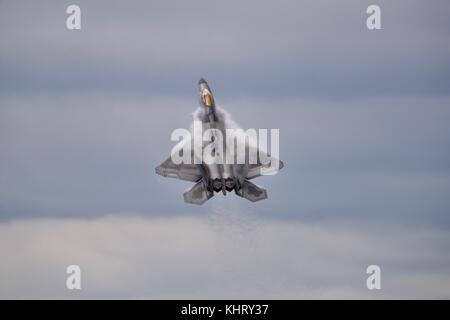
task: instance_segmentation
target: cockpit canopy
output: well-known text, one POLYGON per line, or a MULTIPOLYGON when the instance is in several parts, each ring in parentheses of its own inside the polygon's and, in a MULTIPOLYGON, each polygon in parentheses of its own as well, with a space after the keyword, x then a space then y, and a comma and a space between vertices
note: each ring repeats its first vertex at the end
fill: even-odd
POLYGON ((204 88, 201 95, 203 103, 206 107, 213 107, 213 98, 211 93, 208 89, 204 88))

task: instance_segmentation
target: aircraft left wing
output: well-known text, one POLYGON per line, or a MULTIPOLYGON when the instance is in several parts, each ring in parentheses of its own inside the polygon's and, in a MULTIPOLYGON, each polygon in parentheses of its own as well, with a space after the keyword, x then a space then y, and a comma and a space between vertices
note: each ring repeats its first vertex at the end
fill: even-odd
POLYGON ((170 157, 157 167, 155 169, 156 173, 162 176, 166 177, 170 177, 177 178, 183 180, 195 182, 199 181, 202 177, 202 170, 201 165, 197 164, 183 164, 185 163, 177 164, 173 163, 171 157, 170 157))

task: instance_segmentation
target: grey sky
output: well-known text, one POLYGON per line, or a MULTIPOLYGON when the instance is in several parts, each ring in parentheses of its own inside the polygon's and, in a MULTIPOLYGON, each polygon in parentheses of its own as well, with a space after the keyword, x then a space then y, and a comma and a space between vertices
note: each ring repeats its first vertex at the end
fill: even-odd
MULTIPOLYGON (((35 241, 62 243, 63 233, 41 234, 49 225, 70 232, 83 233, 83 224, 107 228, 114 239, 120 232, 121 218, 154 230, 198 228, 201 235, 227 247, 228 239, 217 234, 217 223, 222 231, 230 222, 222 214, 220 222, 208 223, 217 217, 217 208, 236 216, 239 235, 231 247, 253 248, 246 241, 262 242, 259 229, 247 231, 245 224, 274 225, 272 258, 289 263, 292 250, 283 250, 276 258, 277 245, 290 247, 304 240, 314 244, 297 258, 304 261, 306 254, 324 263, 337 263, 331 255, 361 240, 366 247, 342 258, 356 271, 363 263, 356 257, 374 246, 376 234, 388 234, 399 247, 381 241, 376 247, 393 255, 400 249, 407 257, 398 263, 381 254, 374 256, 390 267, 392 284, 408 268, 405 278, 383 293, 387 297, 410 297, 408 284, 429 280, 426 292, 435 297, 449 296, 448 287, 436 283, 448 283, 450 274, 439 269, 449 265, 447 233, 450 226, 450 41, 449 1, 377 1, 382 10, 382 30, 370 31, 365 27, 366 9, 373 1, 193 1, 76 1, 82 10, 82 31, 65 30, 66 8, 72 1, 0 1, 0 207, 0 227, 4 241, 14 244, 0 248, 9 252, 12 262, 24 259, 46 267, 36 255, 62 253, 63 246, 30 249, 26 255, 14 250, 16 242, 25 247, 35 241), (224 199, 220 194, 201 207, 185 205, 181 195, 191 184, 155 176, 154 167, 168 157, 171 148, 170 135, 174 128, 188 127, 197 104, 196 83, 201 76, 208 80, 218 101, 243 128, 280 128, 280 155, 286 166, 278 175, 255 180, 269 190, 269 200, 254 204, 230 195, 224 199), (348 231, 351 241, 329 246, 315 254, 315 229, 339 238, 348 231), (292 222, 299 228, 279 243, 274 240, 292 222), (432 256, 412 251, 418 246, 437 254, 432 256), (418 230, 420 234, 412 239, 410 250, 403 241, 418 230), (419 278, 411 280, 419 267, 419 278), (371 233, 365 237, 358 230, 371 233)), ((307 291, 302 283, 283 289, 275 275, 261 285, 268 290, 268 297, 371 297, 352 280, 346 288, 347 273, 333 272, 331 266, 322 278, 310 284, 307 291), (330 284, 333 277, 343 280, 338 284, 330 284)), ((176 287, 154 292, 137 287, 116 286, 110 295, 95 279, 98 291, 83 293, 88 297, 182 297, 185 292, 176 287)), ((42 292, 27 293, 18 278, 0 289, 0 296, 59 296, 52 279, 42 292)), ((89 246, 69 239, 65 246, 73 246, 73 255, 104 254, 106 261, 114 263, 115 250, 103 247, 103 238, 89 246)), ((220 293, 219 286, 227 281, 219 277, 218 284, 200 288, 196 295, 221 297, 241 290, 234 287, 220 293)), ((155 246, 145 247, 150 256, 160 254, 180 266, 184 260, 176 252, 177 238, 170 254, 155 246)), ((132 264, 129 270, 140 269, 149 262, 132 254, 128 262, 125 244, 118 263, 132 264)), ((0 279, 5 279, 18 265, 2 265, 0 279)), ((184 241, 195 247, 197 240, 189 230, 184 241)), ((290 278, 308 279, 312 274, 290 273, 290 278)), ((199 259, 206 259, 215 248, 206 248, 199 259)), ((242 280, 248 273, 238 268, 235 277, 242 280)), ((125 243, 132 247, 141 240, 131 239, 125 243)), ((283 268, 275 264, 271 270, 276 274, 283 268)), ((169 271, 157 282, 174 276, 169 271)), ((238 257, 230 254, 229 261, 238 261, 238 257)), ((111 277, 122 274, 114 268, 111 277)), ((60 265, 50 258, 52 267, 60 265)), ((215 268, 220 258, 210 265, 215 268)), ((93 237, 93 230, 84 236, 93 237)))
POLYGON ((226 1, 131 1, 81 1, 77 2, 83 9, 83 28, 81 32, 69 32, 64 29, 66 5, 71 1, 39 1, 3 2, 1 16, 2 70, 1 90, 6 92, 41 91, 113 91, 189 96, 199 75, 203 75, 220 88, 222 96, 245 95, 275 97, 286 94, 295 96, 321 98, 353 97, 373 95, 416 95, 447 94, 450 64, 447 58, 450 54, 448 13, 450 6, 447 1, 435 1, 431 6, 425 1, 378 1, 383 8, 383 31, 370 33, 365 27, 366 9, 370 1, 226 1))

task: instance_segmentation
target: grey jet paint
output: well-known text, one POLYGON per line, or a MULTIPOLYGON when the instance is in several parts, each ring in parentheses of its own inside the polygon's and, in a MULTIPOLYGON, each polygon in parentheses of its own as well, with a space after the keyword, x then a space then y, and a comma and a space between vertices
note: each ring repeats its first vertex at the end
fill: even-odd
MULTIPOLYGON (((253 202, 265 199, 267 198, 267 191, 248 180, 262 175, 262 170, 267 170, 273 168, 273 161, 276 161, 275 171, 280 170, 283 166, 282 161, 274 158, 260 150, 258 147, 252 146, 245 141, 245 148, 246 156, 243 164, 228 164, 225 162, 220 163, 215 162, 208 164, 201 160, 197 165, 194 161, 188 164, 187 163, 175 164, 170 157, 155 169, 158 175, 176 178, 197 183, 184 193, 184 199, 186 203, 202 204, 214 196, 215 192, 221 192, 225 195, 233 189, 238 196, 248 199, 253 202), (249 152, 254 151, 257 156, 255 161, 249 161, 249 152), (251 149, 256 147, 256 151, 251 149)), ((202 78, 198 83, 200 107, 198 117, 202 124, 202 129, 213 129, 220 130, 225 138, 227 124, 225 122, 223 113, 216 106, 212 92, 206 81, 202 78)), ((194 152, 194 148, 189 147, 192 152, 192 159, 195 157, 194 152)), ((224 152, 229 149, 225 142, 224 152)), ((214 136, 212 136, 210 141, 214 141, 214 136)), ((202 149, 206 145, 203 141, 202 149)), ((189 143, 193 144, 192 139, 189 143)), ((224 137, 223 141, 227 141, 224 137)))

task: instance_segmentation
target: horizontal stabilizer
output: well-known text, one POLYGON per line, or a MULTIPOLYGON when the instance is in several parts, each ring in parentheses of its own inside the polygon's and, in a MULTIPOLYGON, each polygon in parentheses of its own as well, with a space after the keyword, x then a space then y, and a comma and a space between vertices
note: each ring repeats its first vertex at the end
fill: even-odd
POLYGON ((203 180, 202 180, 198 182, 194 185, 194 186, 183 194, 185 202, 195 204, 201 205, 215 195, 214 194, 213 192, 206 189, 203 180))
POLYGON ((239 190, 236 190, 236 194, 253 202, 259 201, 267 198, 267 192, 266 190, 247 180, 244 180, 244 181, 239 190))

